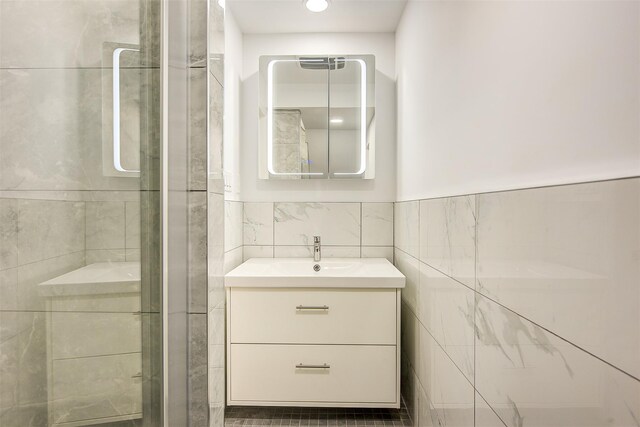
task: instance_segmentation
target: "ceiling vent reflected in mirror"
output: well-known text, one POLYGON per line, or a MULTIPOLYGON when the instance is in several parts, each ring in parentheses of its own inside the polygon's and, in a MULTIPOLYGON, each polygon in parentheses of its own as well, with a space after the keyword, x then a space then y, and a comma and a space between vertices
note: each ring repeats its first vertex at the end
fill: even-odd
POLYGON ((344 57, 337 58, 333 57, 299 57, 299 63, 302 69, 307 69, 318 70, 343 69, 347 65, 344 57))

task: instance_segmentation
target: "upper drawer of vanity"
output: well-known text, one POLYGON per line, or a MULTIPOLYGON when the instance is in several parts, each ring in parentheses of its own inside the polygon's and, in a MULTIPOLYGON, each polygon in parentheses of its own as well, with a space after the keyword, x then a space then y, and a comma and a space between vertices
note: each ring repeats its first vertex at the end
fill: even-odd
POLYGON ((397 293, 395 289, 273 289, 235 288, 230 290, 229 313, 230 343, 309 344, 356 344, 395 345, 397 329, 397 293))

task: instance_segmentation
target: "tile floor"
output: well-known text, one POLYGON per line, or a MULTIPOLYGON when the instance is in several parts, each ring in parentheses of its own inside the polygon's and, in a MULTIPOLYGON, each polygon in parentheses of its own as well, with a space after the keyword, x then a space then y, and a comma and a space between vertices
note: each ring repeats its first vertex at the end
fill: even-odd
POLYGON ((225 426, 342 426, 413 426, 404 404, 401 409, 368 409, 336 408, 306 408, 284 407, 227 407, 225 414, 225 426))

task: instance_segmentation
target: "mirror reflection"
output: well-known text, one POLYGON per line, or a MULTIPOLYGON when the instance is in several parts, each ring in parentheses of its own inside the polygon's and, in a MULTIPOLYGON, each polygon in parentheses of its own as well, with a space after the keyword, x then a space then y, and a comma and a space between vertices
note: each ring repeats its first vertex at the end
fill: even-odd
POLYGON ((260 177, 264 179, 312 179, 343 178, 369 179, 374 177, 375 117, 375 60, 373 55, 352 55, 318 56, 264 56, 260 58, 261 94, 260 123, 261 127, 260 148, 260 177))

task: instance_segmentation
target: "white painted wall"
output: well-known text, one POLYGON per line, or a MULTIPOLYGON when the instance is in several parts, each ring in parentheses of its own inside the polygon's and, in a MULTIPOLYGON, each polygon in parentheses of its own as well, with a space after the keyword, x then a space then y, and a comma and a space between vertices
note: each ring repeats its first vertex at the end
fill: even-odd
POLYGON ((225 199, 239 201, 241 189, 240 162, 240 115, 241 83, 243 60, 242 56, 243 48, 243 36, 231 12, 226 9, 225 14, 225 39, 224 92, 224 140, 223 159, 226 189, 225 199))
POLYGON ((398 200, 406 200, 640 175, 640 1, 606 1, 409 1, 396 35, 398 94, 398 200))
POLYGON ((240 166, 242 187, 241 196, 244 201, 348 201, 352 202, 369 201, 395 201, 396 158, 395 153, 396 125, 395 120, 395 38, 393 33, 316 33, 312 34, 243 34, 244 59, 242 73, 241 162, 240 166), (258 62, 261 55, 302 54, 374 54, 376 58, 376 118, 377 122, 376 137, 376 176, 374 180, 258 180, 258 121, 259 91, 258 62))

